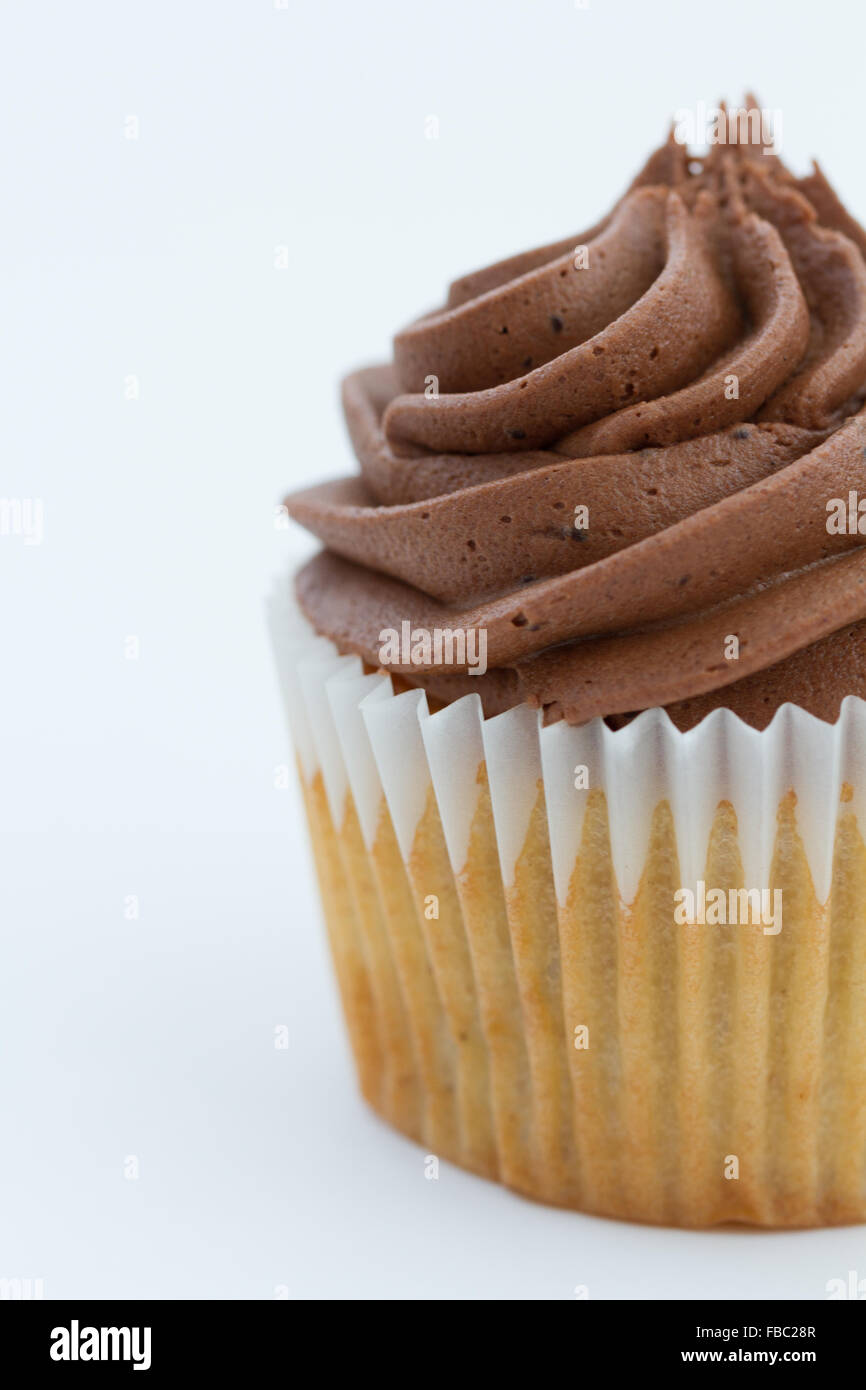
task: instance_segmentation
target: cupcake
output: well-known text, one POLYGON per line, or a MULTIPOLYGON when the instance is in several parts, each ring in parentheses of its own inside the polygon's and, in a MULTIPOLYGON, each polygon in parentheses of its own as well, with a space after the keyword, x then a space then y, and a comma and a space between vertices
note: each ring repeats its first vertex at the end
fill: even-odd
POLYGON ((444 305, 396 335, 392 363, 354 372, 343 385, 344 410, 360 473, 291 496, 288 510, 324 547, 270 602, 274 646, 294 739, 338 985, 362 1093, 379 1114, 434 1155, 542 1201, 613 1217, 675 1225, 808 1226, 866 1220, 866 549, 866 238, 818 168, 798 179, 759 136, 752 107, 726 118, 726 134, 697 159, 672 135, 595 227, 457 279, 444 305))

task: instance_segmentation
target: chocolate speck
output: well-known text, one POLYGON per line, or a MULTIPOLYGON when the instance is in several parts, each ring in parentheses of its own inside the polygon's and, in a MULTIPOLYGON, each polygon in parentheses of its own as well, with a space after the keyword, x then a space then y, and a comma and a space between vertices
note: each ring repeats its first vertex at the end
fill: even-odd
POLYGON ((522 440, 526 438, 526 434, 525 431, 518 429, 509 429, 507 432, 508 437, 515 440, 522 440))
POLYGON ((563 330, 564 322, 562 318, 558 315, 551 315, 550 318, 551 327, 555 333, 559 333, 563 330))
POLYGON ((733 438, 740 440, 748 439, 750 436, 750 430, 746 427, 739 427, 733 431, 733 438))

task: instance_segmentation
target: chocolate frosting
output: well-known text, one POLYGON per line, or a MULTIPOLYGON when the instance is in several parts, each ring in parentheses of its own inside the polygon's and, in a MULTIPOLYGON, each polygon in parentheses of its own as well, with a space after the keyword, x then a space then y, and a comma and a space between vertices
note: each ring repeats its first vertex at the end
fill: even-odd
POLYGON ((858 529, 828 527, 828 504, 866 487, 866 233, 844 209, 819 168, 799 180, 764 145, 731 139, 697 160, 670 135, 607 218, 589 230, 466 276, 451 286, 446 305, 396 335, 393 364, 356 371, 344 382, 344 408, 361 475, 316 486, 288 498, 290 513, 326 546, 297 576, 298 599, 316 629, 376 667, 385 629, 485 629, 489 670, 479 676, 454 663, 390 667, 445 701, 475 691, 491 715, 528 699, 550 718, 581 722, 601 714, 614 724, 661 704, 684 729, 721 704, 761 728, 785 700, 832 720, 846 694, 866 695, 866 549, 858 529))

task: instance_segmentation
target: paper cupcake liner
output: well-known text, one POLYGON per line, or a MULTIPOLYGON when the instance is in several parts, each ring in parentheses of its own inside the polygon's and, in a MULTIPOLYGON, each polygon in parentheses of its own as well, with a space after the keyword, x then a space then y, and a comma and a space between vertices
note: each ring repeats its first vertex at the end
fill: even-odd
POLYGON ((866 1220, 866 851, 861 834, 866 793, 866 702, 848 697, 833 726, 786 705, 761 732, 721 709, 681 734, 661 710, 648 711, 617 732, 598 719, 583 727, 549 726, 525 706, 486 721, 474 694, 431 714, 423 691, 395 693, 389 675, 369 673, 308 628, 285 582, 268 603, 274 650, 297 755, 337 979, 363 1095, 382 1116, 431 1152, 540 1200, 611 1216, 686 1226, 735 1221, 774 1226, 826 1224, 866 1220), (718 925, 719 901, 740 920, 718 925))

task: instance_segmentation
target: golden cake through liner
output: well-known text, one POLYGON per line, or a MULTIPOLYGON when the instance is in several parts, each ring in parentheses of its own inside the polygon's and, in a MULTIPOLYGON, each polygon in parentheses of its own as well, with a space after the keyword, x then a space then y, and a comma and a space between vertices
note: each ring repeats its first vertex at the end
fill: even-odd
MULTIPOLYGON (((861 763, 866 705, 850 699, 838 726, 821 725, 809 760, 794 771, 812 717, 778 718, 767 731, 748 730, 726 711, 685 736, 668 724, 669 739, 692 739, 695 759, 704 772, 715 754, 710 746, 746 737, 760 742, 729 753, 739 769, 729 786, 735 800, 748 793, 776 809, 765 883, 783 894, 783 929, 769 935, 760 924, 681 926, 674 922, 674 894, 695 870, 717 889, 740 889, 756 822, 754 804, 739 816, 730 798, 719 796, 711 816, 698 812, 689 865, 680 847, 687 832, 688 762, 668 777, 671 794, 662 796, 624 756, 586 791, 574 864, 557 893, 554 859, 562 863, 562 792, 551 786, 551 765, 570 778, 572 755, 549 747, 543 774, 537 746, 557 730, 531 731, 519 711, 505 716, 521 766, 489 740, 478 711, 477 758, 458 736, 449 768, 447 749, 458 706, 418 720, 418 692, 390 697, 388 677, 362 676, 351 658, 322 658, 320 640, 283 654, 284 678, 306 680, 300 771, 333 958, 362 1093, 383 1118, 435 1155, 543 1201, 612 1217, 689 1226, 741 1221, 766 1226, 805 1226, 866 1220, 866 1017, 864 1013, 866 853, 859 827, 864 811, 845 775, 863 785, 861 763), (608 792, 619 806, 632 781, 648 831, 637 884, 624 900, 614 859, 608 792), (819 815, 812 815, 804 844, 795 785, 815 789, 836 839, 822 846, 819 815), (358 775, 358 752, 377 770, 373 780, 358 775), (523 815, 527 822, 516 854, 507 848, 523 815), (453 722, 438 734, 438 753, 427 734, 444 718, 453 722), (456 797, 468 827, 454 829, 456 797), (406 738, 427 750, 412 759, 406 738), (766 746, 764 775, 753 773, 766 746), (407 815, 407 795, 422 809, 407 815)), ((614 741, 643 732, 635 725, 603 736, 614 741)), ((701 783, 712 801, 713 777, 701 783)))

